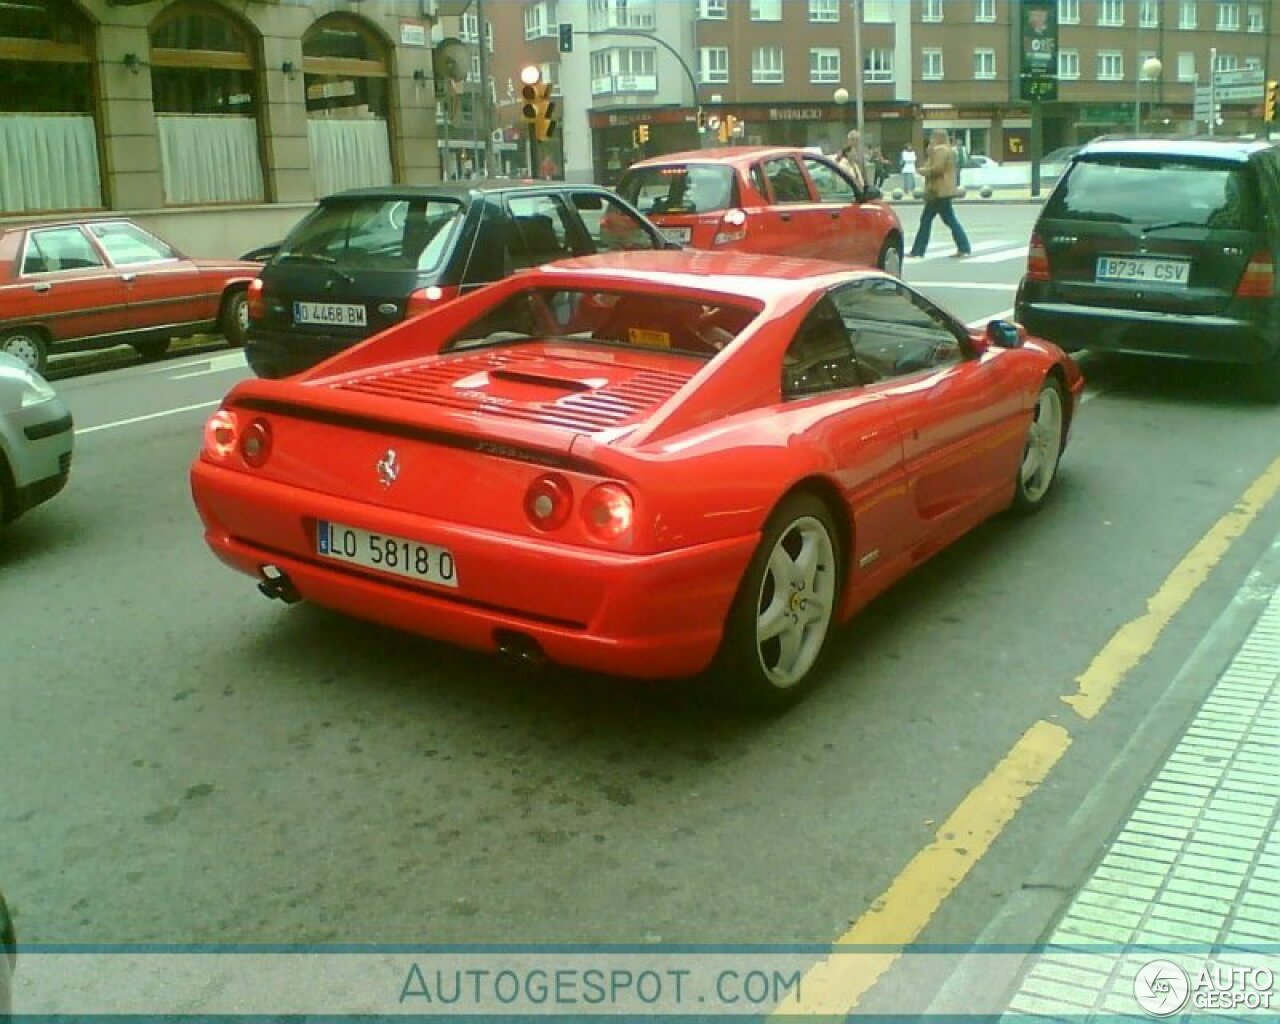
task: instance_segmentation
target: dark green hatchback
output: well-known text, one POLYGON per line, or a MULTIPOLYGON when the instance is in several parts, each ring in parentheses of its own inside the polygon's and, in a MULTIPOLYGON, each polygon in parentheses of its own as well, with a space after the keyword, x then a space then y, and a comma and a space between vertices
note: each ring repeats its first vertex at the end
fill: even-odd
POLYGON ((1015 316, 1034 334, 1051 339, 1068 351, 1084 349, 1257 366, 1256 379, 1269 397, 1280 398, 1280 304, 1276 292, 1276 265, 1280 255, 1280 149, 1265 141, 1194 139, 1113 139, 1088 144, 1076 156, 1047 201, 1030 238, 1027 269, 1017 295, 1015 316))

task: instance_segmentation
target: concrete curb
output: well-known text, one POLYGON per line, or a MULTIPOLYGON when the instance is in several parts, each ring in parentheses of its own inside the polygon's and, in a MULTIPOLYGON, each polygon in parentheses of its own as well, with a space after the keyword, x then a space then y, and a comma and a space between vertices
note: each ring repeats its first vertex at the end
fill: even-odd
POLYGON ((55 381, 147 363, 160 363, 176 356, 181 356, 229 346, 221 336, 209 335, 197 335, 192 337, 175 339, 164 356, 151 360, 146 359, 127 344, 101 349, 93 349, 50 354, 45 375, 48 380, 55 381))

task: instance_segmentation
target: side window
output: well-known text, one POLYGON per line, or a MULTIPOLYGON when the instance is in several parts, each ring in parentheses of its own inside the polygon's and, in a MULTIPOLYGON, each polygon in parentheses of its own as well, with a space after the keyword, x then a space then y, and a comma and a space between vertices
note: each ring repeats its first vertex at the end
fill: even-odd
POLYGON ((572 203, 582 221, 583 227, 590 243, 589 251, 607 252, 657 248, 660 244, 653 236, 642 220, 611 197, 593 192, 573 193, 572 203))
POLYGON ((847 178, 833 165, 825 161, 812 157, 804 157, 803 162, 820 200, 826 202, 850 203, 856 200, 856 193, 852 182, 847 178))
POLYGON ((765 175, 769 183, 774 202, 779 204, 794 203, 806 203, 812 201, 808 186, 795 159, 791 157, 783 157, 765 161, 763 165, 765 175))
POLYGON ((767 199, 770 194, 768 183, 764 168, 760 163, 751 165, 749 172, 749 179, 754 190, 758 195, 767 199))
POLYGON ((79 228, 73 226, 34 231, 30 234, 22 267, 22 274, 34 274, 102 267, 102 260, 79 228))
POLYGON ((867 278, 842 286, 832 297, 843 325, 851 334, 853 351, 863 378, 868 382, 902 376, 961 362, 964 357, 960 337, 946 320, 900 282, 886 278, 867 278))
POLYGON ((783 357, 782 376, 783 397, 798 397, 856 386, 861 382, 849 334, 830 298, 824 297, 803 322, 783 357))
POLYGON ((513 222, 513 228, 508 243, 513 269, 528 268, 575 255, 570 242, 566 210, 557 197, 546 195, 521 195, 508 199, 508 210, 513 222))
POLYGON ((89 224, 89 229, 100 242, 113 263, 118 266, 157 262, 176 259, 177 255, 168 245, 134 225, 125 223, 89 224))

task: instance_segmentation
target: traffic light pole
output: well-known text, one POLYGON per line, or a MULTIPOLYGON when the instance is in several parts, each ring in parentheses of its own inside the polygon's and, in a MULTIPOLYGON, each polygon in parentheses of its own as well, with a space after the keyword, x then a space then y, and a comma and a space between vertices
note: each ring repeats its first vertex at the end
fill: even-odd
POLYGON ((479 39, 479 61, 480 89, 479 101, 476 108, 476 116, 477 129, 483 133, 483 148, 486 176, 494 176, 497 172, 494 163, 494 155, 491 122, 491 98, 489 82, 489 53, 488 55, 485 9, 485 0, 475 0, 479 39))

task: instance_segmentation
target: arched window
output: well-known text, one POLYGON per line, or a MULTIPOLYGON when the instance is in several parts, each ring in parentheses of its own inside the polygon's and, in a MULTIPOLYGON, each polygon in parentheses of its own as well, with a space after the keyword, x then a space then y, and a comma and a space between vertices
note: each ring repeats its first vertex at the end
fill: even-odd
POLYGON ((317 195, 324 196, 347 188, 391 183, 393 179, 389 117, 388 58, 386 45, 359 19, 342 14, 319 19, 303 37, 304 71, 312 172, 317 195))
POLYGON ((165 200, 174 204, 257 202, 265 199, 258 118, 258 63, 253 39, 245 27, 224 9, 181 3, 162 12, 152 25, 150 58, 154 103, 157 119, 165 200))
POLYGON ((20 3, 0 3, 0 163, 0 212, 99 208, 103 205, 95 113, 93 66, 93 26, 69 0, 24 0, 20 3))

